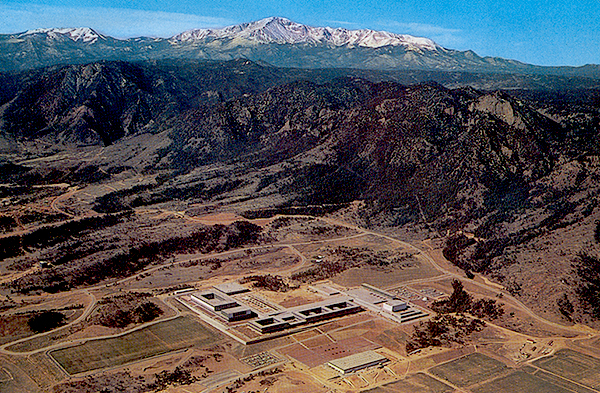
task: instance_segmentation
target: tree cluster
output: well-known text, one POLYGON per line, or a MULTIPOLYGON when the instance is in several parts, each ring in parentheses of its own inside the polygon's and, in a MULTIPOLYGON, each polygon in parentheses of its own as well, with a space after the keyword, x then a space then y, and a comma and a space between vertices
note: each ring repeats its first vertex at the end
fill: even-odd
POLYGON ((464 344, 464 340, 470 335, 475 332, 481 331, 485 326, 485 322, 479 319, 473 319, 463 315, 456 316, 448 314, 438 315, 427 322, 422 322, 414 328, 414 332, 406 345, 406 352, 410 353, 418 349, 433 346, 443 346, 451 343, 464 344))
POLYGON ((104 313, 99 319, 100 324, 108 327, 123 328, 133 323, 143 323, 152 321, 164 313, 157 305, 152 302, 145 302, 131 310, 126 310, 120 309, 116 310, 112 313, 104 313))
POLYGON ((485 327, 485 323, 481 318, 495 319, 503 315, 504 311, 502 305, 498 305, 495 300, 481 299, 474 301, 472 297, 464 288, 463 284, 458 280, 452 280, 453 292, 447 299, 434 302, 431 308, 439 314, 430 320, 415 326, 414 331, 406 346, 407 354, 415 350, 431 346, 444 346, 452 343, 463 344, 466 338, 473 333, 480 331, 485 327), (465 314, 470 314, 476 318, 469 317, 465 314))
POLYGON ((10 236, 0 239, 0 260, 21 255, 26 251, 53 246, 57 244, 80 236, 84 233, 88 233, 94 231, 118 224, 124 220, 126 216, 122 215, 106 215, 99 217, 90 217, 67 222, 59 225, 40 228, 26 234, 10 236))
POLYGON ((255 373, 253 373, 244 378, 240 378, 234 381, 233 384, 227 387, 226 390, 227 393, 234 393, 238 391, 238 389, 242 388, 245 384, 247 382, 253 381, 256 377, 266 377, 283 372, 280 368, 275 368, 270 370, 265 370, 255 373))
POLYGON ((123 328, 133 323, 142 323, 149 322, 159 317, 164 312, 153 302, 148 299, 152 296, 147 293, 130 292, 105 298, 99 301, 99 307, 91 319, 94 322, 104 326, 115 328, 123 328))
POLYGON ((28 321, 28 325, 32 331, 36 333, 40 333, 48 331, 56 328, 65 324, 65 315, 59 312, 55 311, 43 311, 32 316, 28 321))
POLYGON ((453 292, 449 298, 440 300, 433 303, 431 309, 440 314, 457 313, 467 313, 479 318, 487 318, 491 320, 497 319, 504 314, 504 310, 501 304, 497 304, 496 300, 490 299, 483 299, 473 300, 472 296, 465 290, 463 284, 458 280, 453 280, 452 284, 453 288, 453 292))
POLYGON ((157 391, 161 391, 172 385, 189 385, 194 383, 199 380, 197 377, 192 376, 190 371, 178 366, 173 371, 169 371, 165 370, 159 373, 155 374, 155 381, 150 387, 157 391))

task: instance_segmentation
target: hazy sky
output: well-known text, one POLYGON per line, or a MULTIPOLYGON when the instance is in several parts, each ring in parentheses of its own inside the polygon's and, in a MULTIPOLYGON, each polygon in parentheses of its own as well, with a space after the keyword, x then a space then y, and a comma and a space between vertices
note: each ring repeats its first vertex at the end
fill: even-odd
POLYGON ((92 27, 100 32, 120 38, 145 35, 167 37, 191 28, 206 27, 218 27, 251 21, 271 16, 283 16, 300 23, 316 26, 346 27, 350 29, 367 28, 428 37, 448 48, 464 50, 471 49, 483 56, 497 56, 540 65, 580 65, 600 62, 600 0, 566 0, 446 1, 427 0, 393 1, 386 0, 372 1, 306 0, 302 1, 252 0, 186 0, 170 1, 146 0, 18 0, 0 0, 0 33, 13 33, 41 27, 92 27))

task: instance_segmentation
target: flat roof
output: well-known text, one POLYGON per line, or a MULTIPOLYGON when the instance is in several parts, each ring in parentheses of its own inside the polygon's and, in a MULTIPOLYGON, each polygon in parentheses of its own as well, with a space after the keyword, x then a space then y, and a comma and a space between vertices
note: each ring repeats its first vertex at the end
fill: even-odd
POLYGON ((228 314, 232 314, 240 312, 251 312, 251 310, 249 307, 243 306, 237 306, 235 307, 229 308, 221 310, 222 313, 228 314))
POLYGON ((372 304, 377 304, 385 302, 389 300, 389 298, 364 288, 360 287, 347 291, 347 294, 361 301, 372 304))
POLYGON ((389 300, 388 299, 387 304, 391 306, 402 305, 407 305, 407 302, 399 300, 389 300))
POLYGON ((249 289, 236 282, 226 282, 228 283, 224 283, 217 285, 215 285, 214 288, 228 295, 247 292, 251 291, 249 289))
POLYGON ((395 297, 394 295, 387 291, 376 287, 372 285, 365 283, 364 282, 361 286, 367 289, 375 292, 381 295, 394 299, 395 297))
POLYGON ((344 372, 355 369, 368 366, 369 365, 377 363, 382 363, 388 361, 389 359, 382 355, 376 352, 372 351, 367 351, 356 354, 338 359, 333 360, 327 363, 332 367, 341 370, 344 372))
POLYGON ((290 308, 286 311, 300 313, 304 311, 307 311, 321 307, 325 307, 338 304, 339 303, 347 303, 347 308, 357 306, 350 297, 344 296, 337 296, 321 301, 307 304, 290 308))
POLYGON ((214 307, 219 306, 236 303, 234 299, 231 298, 227 295, 217 290, 205 290, 192 294, 192 296, 214 307))
POLYGON ((339 290, 329 285, 325 284, 319 284, 317 285, 309 286, 309 289, 310 288, 325 295, 330 296, 341 294, 339 290))

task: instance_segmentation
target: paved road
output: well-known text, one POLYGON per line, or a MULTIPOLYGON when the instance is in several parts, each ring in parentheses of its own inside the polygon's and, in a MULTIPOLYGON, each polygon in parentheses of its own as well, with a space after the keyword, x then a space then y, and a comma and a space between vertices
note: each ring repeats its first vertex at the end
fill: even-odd
MULTIPOLYGON (((382 238, 398 244, 423 256, 433 267, 443 274, 437 277, 411 281, 412 283, 447 278, 466 279, 462 275, 444 268, 437 263, 428 253, 412 244, 401 240, 336 219, 318 217, 327 223, 355 230, 358 234, 329 239, 299 242, 279 243, 241 248, 222 252, 177 260, 179 262, 199 260, 217 257, 245 251, 269 248, 286 247, 290 249, 300 257, 300 263, 281 272, 288 274, 303 268, 308 261, 294 246, 340 241, 370 235, 382 238)), ((7 343, 0 347, 0 352, 12 355, 28 355, 40 352, 63 347, 77 343, 98 339, 122 336, 133 331, 138 330, 150 325, 175 318, 180 315, 180 310, 164 302, 177 313, 174 317, 159 320, 140 325, 133 329, 113 335, 81 339, 58 343, 51 346, 28 352, 13 352, 5 349, 9 346, 49 334, 84 320, 92 311, 97 301, 90 291, 101 288, 106 286, 106 282, 96 286, 81 290, 93 298, 83 314, 74 321, 58 329, 7 343)), ((520 301, 508 293, 500 289, 495 285, 490 285, 470 279, 469 283, 480 287, 496 294, 502 294, 503 300, 509 302, 540 323, 566 332, 589 336, 591 331, 588 327, 571 326, 564 326, 547 320, 536 314, 520 301)), ((165 266, 159 265, 142 271, 132 276, 113 282, 113 285, 124 283, 141 275, 151 273, 165 266)), ((301 215, 292 215, 284 217, 315 218, 313 216, 301 215)), ((273 218, 283 217, 283 215, 278 215, 273 218)))
POLYGON ((11 355, 27 355, 37 353, 45 350, 51 348, 49 347, 42 348, 38 350, 27 352, 16 352, 8 350, 7 348, 13 345, 32 340, 41 337, 46 336, 61 330, 67 329, 71 326, 83 321, 90 315, 94 308, 97 303, 97 298, 87 289, 82 290, 76 292, 84 292, 92 299, 82 314, 76 319, 67 324, 60 327, 56 329, 50 331, 37 334, 7 343, 0 346, 0 352, 11 355))
MULTIPOLYGON (((489 285, 471 279, 469 283, 497 294, 502 294, 503 301, 509 301, 535 320, 541 323, 566 332, 589 335, 591 330, 587 327, 573 326, 565 326, 548 320, 536 314, 523 303, 507 292, 501 290, 494 285, 489 285)), ((448 270, 439 265, 428 253, 412 244, 400 240, 393 237, 372 231, 335 219, 329 218, 320 218, 331 224, 343 226, 361 231, 366 234, 377 236, 402 245, 422 255, 426 258, 429 263, 437 270, 450 277, 461 280, 465 280, 464 276, 448 270)))
POLYGON ((41 352, 45 352, 70 346, 74 344, 83 343, 103 339, 120 337, 155 324, 175 319, 182 315, 181 311, 167 302, 166 299, 171 296, 164 297, 159 297, 164 304, 175 312, 175 315, 170 317, 159 319, 139 325, 131 329, 116 334, 84 338, 64 341, 48 346, 25 352, 16 352, 5 349, 12 345, 39 337, 45 335, 50 334, 59 330, 67 327, 86 318, 91 312, 96 303, 95 296, 93 302, 79 318, 69 324, 57 329, 47 332, 39 334, 5 344, 0 347, 0 352, 8 355, 29 356, 41 352))

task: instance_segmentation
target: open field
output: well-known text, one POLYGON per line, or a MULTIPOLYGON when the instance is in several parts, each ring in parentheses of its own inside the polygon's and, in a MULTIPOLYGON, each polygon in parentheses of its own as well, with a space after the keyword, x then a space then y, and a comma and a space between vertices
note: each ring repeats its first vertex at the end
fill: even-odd
POLYGON ((112 367, 176 350, 193 346, 212 344, 217 340, 217 336, 198 322, 189 317, 181 317, 166 322, 162 322, 140 330, 121 336, 113 338, 89 341, 84 344, 53 351, 49 354, 70 374, 77 374, 101 368, 112 367))
POLYGON ((31 393, 35 392, 36 393, 40 391, 40 389, 32 379, 24 372, 7 359, 0 356, 0 392, 5 393, 19 393, 26 392, 31 393))
MULTIPOLYGON (((43 353, 39 353, 25 357, 15 357, 5 364, 0 358, 0 362, 10 370, 13 377, 17 380, 30 380, 42 390, 46 390, 54 384, 65 378, 65 374, 48 356, 43 353)), ((16 390, 21 393, 24 390, 16 390)))
POLYGON ((377 388, 364 391, 364 393, 448 393, 456 391, 453 388, 423 373, 419 373, 408 377, 405 379, 383 385, 377 388))
POLYGON ((378 348, 379 346, 361 337, 356 337, 351 339, 342 340, 335 342, 329 341, 313 347, 309 347, 306 343, 295 344, 279 351, 289 356, 311 368, 332 360, 369 350, 378 348))
POLYGON ((287 269, 298 264, 299 258, 289 247, 256 246, 243 251, 237 250, 231 250, 209 255, 205 254, 189 254, 176 256, 174 265, 166 265, 149 269, 136 275, 134 279, 123 281, 118 287, 124 290, 132 290, 181 285, 192 285, 199 280, 207 280, 213 278, 218 281, 220 277, 242 275, 254 270, 262 270, 274 272, 287 269))
POLYGON ((498 361, 480 353, 474 353, 458 359, 435 367, 430 370, 432 374, 453 384, 460 387, 470 386, 487 380, 498 375, 507 369, 505 365, 498 361))
POLYGON ((563 349, 558 351, 553 355, 549 357, 540 359, 534 362, 534 365, 551 373, 576 382, 594 389, 600 388, 600 359, 595 358, 569 349, 563 349))
POLYGON ((475 393, 512 393, 519 392, 552 393, 568 393, 573 391, 563 388, 532 375, 521 371, 517 371, 506 376, 496 379, 479 387, 471 390, 475 393))
POLYGON ((438 276, 439 274, 432 266, 416 257, 411 267, 387 267, 383 268, 379 267, 368 267, 352 268, 341 273, 331 279, 334 283, 347 287, 355 287, 365 283, 383 288, 387 288, 392 287, 404 282, 438 276))
MULTIPOLYGON (((535 370, 531 374, 538 378, 542 379, 553 384, 571 391, 578 393, 596 393, 598 390, 593 390, 577 384, 576 383, 558 376, 542 370, 535 370)), ((529 372, 528 370, 525 371, 529 372)))

